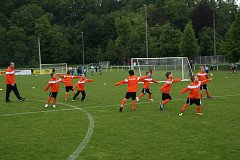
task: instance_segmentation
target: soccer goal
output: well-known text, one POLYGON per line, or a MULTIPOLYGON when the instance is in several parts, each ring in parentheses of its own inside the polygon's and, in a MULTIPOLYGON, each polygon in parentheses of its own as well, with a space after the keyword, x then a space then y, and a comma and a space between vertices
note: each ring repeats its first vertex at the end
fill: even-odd
POLYGON ((167 71, 168 72, 172 72, 173 76, 176 78, 182 78, 184 82, 185 81, 188 81, 193 74, 190 65, 189 61, 187 57, 163 57, 161 58, 131 58, 131 68, 138 71, 139 75, 141 76, 145 75, 145 72, 150 70, 149 69, 151 68, 153 72, 153 77, 156 79, 161 81, 166 79, 165 75, 167 71))
POLYGON ((41 64, 40 67, 40 74, 50 74, 52 71, 54 67, 56 73, 60 73, 64 74, 66 73, 68 69, 67 67, 67 63, 57 63, 55 64, 41 64))

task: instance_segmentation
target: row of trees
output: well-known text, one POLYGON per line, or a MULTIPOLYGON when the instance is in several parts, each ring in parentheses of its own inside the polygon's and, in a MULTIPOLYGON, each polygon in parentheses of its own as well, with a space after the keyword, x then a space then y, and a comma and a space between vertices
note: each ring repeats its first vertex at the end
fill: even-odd
POLYGON ((19 66, 34 67, 38 65, 38 49, 37 38, 41 38, 41 43, 42 63, 55 63, 66 62, 72 64, 78 64, 82 62, 82 32, 83 32, 85 51, 85 62, 88 63, 107 60, 114 64, 122 64, 126 62, 132 57, 145 57, 145 20, 144 3, 147 7, 149 51, 149 57, 178 56, 186 56, 192 59, 199 55, 213 55, 213 14, 216 18, 217 48, 217 54, 226 54, 229 60, 236 61, 240 59, 240 50, 237 42, 239 42, 240 20, 238 9, 235 0, 229 0, 226 2, 222 0, 50 0, 20 0, 2 0, 0 3, 0 55, 1 57, 0 66, 6 66, 9 61, 15 61, 19 66))

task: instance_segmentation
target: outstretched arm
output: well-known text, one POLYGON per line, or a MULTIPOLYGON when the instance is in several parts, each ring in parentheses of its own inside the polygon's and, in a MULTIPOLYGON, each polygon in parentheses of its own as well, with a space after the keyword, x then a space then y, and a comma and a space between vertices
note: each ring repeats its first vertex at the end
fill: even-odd
POLYGON ((126 80, 122 80, 122 81, 115 83, 115 86, 124 85, 122 84, 127 84, 127 81, 126 80))
POLYGON ((164 88, 165 88, 170 84, 165 83, 160 89, 161 92, 163 92, 164 88))
POLYGON ((81 78, 81 76, 73 76, 72 78, 74 79, 79 78, 81 78))
POLYGON ((207 83, 213 79, 212 78, 205 80, 201 81, 201 85, 203 85, 207 83))
POLYGON ((173 83, 180 82, 181 82, 182 79, 180 77, 179 79, 175 79, 174 78, 173 83))
POLYGON ((149 76, 141 76, 143 77, 139 77, 139 81, 143 81, 145 79, 149 78, 149 76))
POLYGON ((87 79, 86 82, 93 82, 93 80, 91 79, 87 79))
POLYGON ((153 82, 157 84, 158 84, 160 83, 156 80, 152 79, 152 83, 153 82))
POLYGON ((182 94, 190 90, 187 86, 186 88, 183 89, 180 93, 182 94))
POLYGON ((58 74, 56 75, 62 78, 64 78, 64 75, 58 74))
POLYGON ((73 89, 75 89, 79 84, 79 82, 78 82, 74 85, 73 89))
POLYGON ((51 84, 49 82, 48 84, 45 88, 44 91, 46 92, 49 88, 51 84))

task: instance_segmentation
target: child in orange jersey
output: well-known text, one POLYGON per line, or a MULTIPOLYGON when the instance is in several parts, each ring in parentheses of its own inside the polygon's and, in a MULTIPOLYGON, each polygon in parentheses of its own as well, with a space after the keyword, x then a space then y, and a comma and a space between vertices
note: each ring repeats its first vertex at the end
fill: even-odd
POLYGON ((160 90, 162 93, 162 102, 160 104, 160 110, 163 110, 165 104, 167 104, 171 99, 170 90, 171 92, 172 83, 180 82, 182 80, 180 79, 173 79, 171 72, 167 72, 166 74, 167 80, 164 85, 160 88, 160 90))
POLYGON ((149 100, 152 101, 153 101, 152 96, 152 94, 150 88, 150 82, 153 82, 158 84, 159 82, 151 78, 151 76, 150 72, 146 72, 146 76, 147 76, 149 77, 141 81, 143 81, 144 82, 142 92, 137 98, 136 96, 136 100, 139 101, 139 99, 147 93, 149 94, 149 100))
POLYGON ((78 91, 77 92, 74 96, 72 100, 73 101, 75 101, 76 98, 79 94, 81 91, 82 96, 81 100, 84 101, 85 101, 85 97, 86 95, 84 87, 85 87, 85 83, 89 82, 93 82, 93 80, 91 79, 86 79, 84 74, 82 74, 82 76, 78 82, 74 85, 73 89, 76 89, 74 88, 78 87, 78 91))
POLYGON ((179 116, 182 116, 184 112, 187 108, 189 105, 196 104, 197 106, 196 114, 199 115, 204 115, 201 112, 201 96, 200 89, 201 85, 203 85, 207 83, 212 80, 212 78, 201 81, 200 82, 197 76, 192 76, 191 79, 192 82, 185 88, 180 92, 182 94, 188 91, 190 91, 190 93, 187 100, 185 104, 182 108, 181 113, 180 112, 179 116))
POLYGON ((134 76, 134 72, 133 70, 129 70, 129 72, 128 72, 130 76, 126 79, 119 82, 115 83, 115 87, 116 86, 124 84, 128 84, 128 87, 127 92, 125 97, 122 101, 122 103, 119 109, 120 112, 122 112, 124 105, 125 104, 127 99, 132 98, 132 111, 135 111, 136 99, 136 95, 138 88, 138 82, 143 80, 147 78, 148 78, 148 76, 142 77, 134 76))
POLYGON ((52 78, 50 79, 48 84, 45 88, 44 91, 45 89, 45 93, 50 87, 50 93, 48 97, 47 102, 45 105, 45 108, 47 108, 49 104, 52 97, 54 98, 52 107, 55 108, 56 108, 56 100, 59 89, 59 82, 64 82, 62 83, 66 82, 61 80, 62 79, 56 78, 56 73, 54 72, 52 72, 51 75, 52 78))
MULTIPOLYGON (((202 67, 201 65, 200 70, 197 75, 198 79, 200 80, 198 81, 205 81, 203 80, 209 79, 208 75, 209 74, 205 73, 203 65, 202 67)), ((206 91, 207 97, 207 98, 211 98, 211 96, 208 90, 207 84, 203 84, 203 86, 202 84, 200 88, 201 92, 204 90, 206 91)), ((201 95, 201 100, 202 98, 202 93, 201 95)))
POLYGON ((65 84, 64 82, 66 91, 65 94, 65 100, 69 99, 68 98, 68 94, 71 89, 75 96, 76 93, 73 88, 72 83, 72 79, 80 78, 82 76, 74 76, 70 74, 70 70, 69 72, 68 70, 66 75, 57 74, 59 77, 60 75, 60 77, 65 79, 65 84))

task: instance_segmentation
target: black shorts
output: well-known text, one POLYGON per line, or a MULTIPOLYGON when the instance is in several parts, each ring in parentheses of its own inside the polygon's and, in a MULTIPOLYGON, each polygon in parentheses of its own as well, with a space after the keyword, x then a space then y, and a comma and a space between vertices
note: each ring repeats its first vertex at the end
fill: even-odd
POLYGON ((58 92, 50 92, 49 97, 57 98, 57 96, 58 92))
POLYGON ((125 98, 127 99, 132 98, 132 100, 135 100, 136 98, 136 92, 127 92, 125 98))
POLYGON ((66 92, 70 92, 68 91, 73 90, 73 86, 65 86, 66 92))
POLYGON ((142 92, 142 93, 146 94, 147 93, 151 94, 151 90, 149 89, 144 89, 143 87, 142 92))
POLYGON ((162 100, 170 99, 171 101, 171 95, 166 93, 162 93, 162 100))
POLYGON ((202 99, 190 99, 188 98, 186 102, 188 105, 196 104, 197 105, 202 105, 201 100, 202 99))
POLYGON ((199 87, 201 88, 199 89, 204 90, 205 88, 205 90, 209 89, 207 88, 207 84, 205 84, 199 87))

